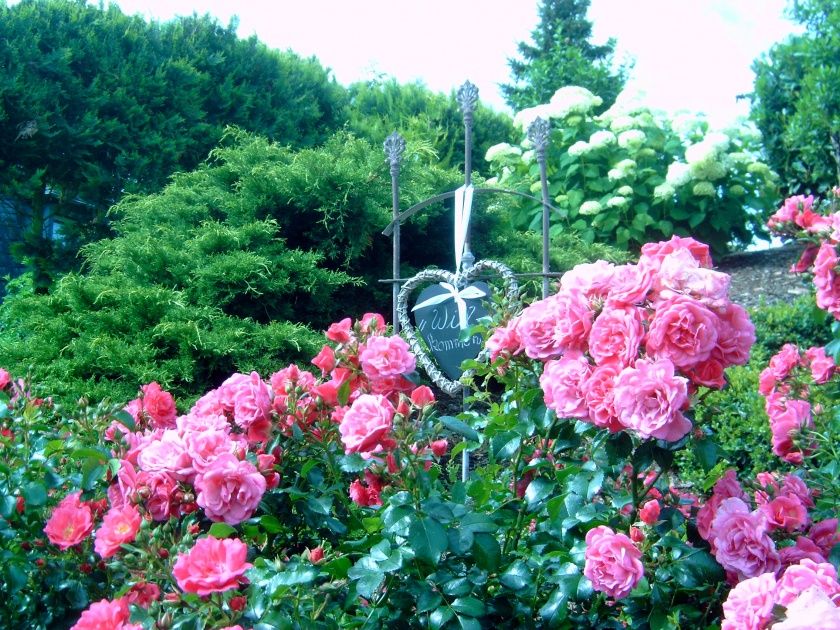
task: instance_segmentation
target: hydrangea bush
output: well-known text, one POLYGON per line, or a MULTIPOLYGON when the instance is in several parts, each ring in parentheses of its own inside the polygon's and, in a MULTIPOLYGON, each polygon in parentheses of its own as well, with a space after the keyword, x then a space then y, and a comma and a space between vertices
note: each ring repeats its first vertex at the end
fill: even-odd
MULTIPOLYGON (((560 211, 551 215, 552 230, 574 229, 591 241, 610 243, 635 250, 647 242, 676 234, 697 236, 719 253, 751 242, 755 234, 762 234, 765 215, 777 202, 776 176, 760 159, 760 136, 748 125, 714 132, 703 119, 668 119, 632 102, 623 94, 612 108, 597 116, 592 113, 601 99, 580 87, 570 86, 559 89, 550 102, 518 113, 514 120, 524 132, 537 116, 551 121, 553 129, 547 153, 550 202, 560 211)), ((539 171, 531 143, 526 139, 519 145, 499 144, 485 154, 493 169, 495 184, 510 189, 540 195, 539 171)), ((517 217, 520 227, 539 228, 542 206, 531 205, 517 217)))
MULTIPOLYGON (((356 628, 392 626, 425 628, 540 627, 563 628, 798 627, 797 609, 832 618, 838 598, 836 508, 810 466, 823 444, 815 432, 791 439, 803 456, 789 471, 738 479, 735 470, 721 470, 711 431, 692 419, 693 401, 726 384, 726 368, 747 362, 755 331, 745 310, 728 299, 728 276, 713 269, 709 248, 691 237, 644 245, 637 264, 581 264, 563 276, 556 293, 519 311, 502 309, 486 327, 490 360, 472 362, 470 411, 442 416, 432 390, 416 381, 415 359, 402 339, 389 334, 379 314, 333 323, 310 371, 291 365, 265 377, 255 373, 233 375, 180 414, 172 396, 152 381, 122 411, 106 410, 59 422, 59 437, 45 424, 14 428, 51 406, 3 374, 3 522, 2 552, 20 568, 6 603, 32 628, 52 623, 28 598, 34 587, 56 602, 64 584, 51 577, 60 571, 76 585, 76 598, 62 601, 62 616, 75 628, 356 628), (707 471, 720 470, 710 498, 682 481, 673 459, 682 448, 692 448, 707 471), (462 482, 458 455, 471 451, 475 465, 462 482), (42 449, 24 460, 21 448, 32 443, 42 449)), ((822 353, 797 354, 796 368, 772 381, 775 392, 805 394, 792 380, 812 377, 831 387, 834 363, 822 353)))

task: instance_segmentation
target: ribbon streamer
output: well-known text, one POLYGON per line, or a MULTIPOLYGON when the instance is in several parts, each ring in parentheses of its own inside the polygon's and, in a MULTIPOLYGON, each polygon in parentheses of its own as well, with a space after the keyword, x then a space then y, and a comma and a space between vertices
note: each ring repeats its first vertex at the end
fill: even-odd
POLYGON ((469 227, 474 188, 472 185, 465 185, 456 189, 454 199, 454 228, 456 273, 460 271, 469 227))
POLYGON ((451 299, 456 303, 459 319, 459 326, 461 330, 465 330, 467 326, 466 300, 484 297, 486 294, 483 290, 475 286, 469 286, 460 291, 452 284, 444 282, 440 282, 439 284, 447 293, 440 294, 432 297, 416 305, 412 308, 412 312, 416 311, 420 309, 440 304, 451 299))

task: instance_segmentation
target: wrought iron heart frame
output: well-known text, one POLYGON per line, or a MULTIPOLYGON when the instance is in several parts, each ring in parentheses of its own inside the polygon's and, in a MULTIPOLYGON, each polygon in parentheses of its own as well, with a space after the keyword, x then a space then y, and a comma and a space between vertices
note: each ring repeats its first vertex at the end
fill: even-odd
POLYGON ((461 290, 469 283, 488 271, 495 271, 504 282, 506 297, 510 300, 517 300, 519 292, 518 282, 512 270, 502 263, 490 260, 481 260, 465 271, 457 274, 441 269, 429 269, 421 271, 403 283, 397 299, 397 313, 400 324, 411 349, 415 355, 419 364, 426 372, 433 382, 445 392, 454 396, 464 389, 460 381, 450 379, 442 372, 421 343, 409 314, 409 301, 412 291, 422 285, 437 282, 446 282, 461 290))

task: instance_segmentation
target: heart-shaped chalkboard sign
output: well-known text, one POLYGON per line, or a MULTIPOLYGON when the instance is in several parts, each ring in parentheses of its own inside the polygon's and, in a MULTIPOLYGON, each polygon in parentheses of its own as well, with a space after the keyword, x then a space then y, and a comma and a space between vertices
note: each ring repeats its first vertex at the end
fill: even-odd
POLYGON ((483 303, 489 300, 490 288, 486 282, 473 282, 478 276, 493 272, 499 275, 504 282, 508 300, 518 299, 518 284, 512 270, 497 261, 481 260, 465 272, 454 274, 445 270, 433 269, 421 271, 404 283, 398 296, 397 309, 400 325, 418 362, 436 385, 451 395, 457 394, 463 387, 459 380, 463 374, 460 366, 464 360, 478 357, 484 342, 478 334, 464 338, 466 331, 488 312, 483 303), (412 310, 416 323, 416 329, 409 314, 408 303, 413 290, 430 283, 434 283, 422 290, 412 310), (417 332, 426 344, 420 343, 417 332))

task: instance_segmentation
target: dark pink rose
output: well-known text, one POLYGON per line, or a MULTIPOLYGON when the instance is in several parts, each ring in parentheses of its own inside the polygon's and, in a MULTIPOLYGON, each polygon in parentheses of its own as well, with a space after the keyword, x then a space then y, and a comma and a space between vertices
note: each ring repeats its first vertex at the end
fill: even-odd
POLYGON ((727 498, 722 501, 717 511, 712 525, 711 540, 715 557, 724 569, 736 573, 740 579, 755 577, 766 572, 776 572, 780 567, 780 559, 773 542, 767 534, 766 517, 759 511, 750 512, 749 507, 740 498, 727 498))
POLYGON ((838 518, 833 518, 824 520, 814 524, 810 529, 807 536, 812 541, 819 547, 825 557, 828 557, 832 549, 840 540, 840 534, 838 534, 838 518))
POLYGON ((695 365, 686 372, 689 379, 695 384, 715 389, 722 389, 726 384, 726 379, 724 371, 724 365, 719 361, 712 357, 695 365))
POLYGON ((838 258, 834 245, 827 241, 822 243, 816 257, 814 265, 814 284, 816 288, 816 300, 818 307, 829 312, 837 319, 840 315, 840 278, 835 271, 838 262, 838 258))
POLYGON ((433 392, 428 386, 419 386, 412 390, 410 395, 410 399, 413 404, 418 407, 425 407, 435 403, 435 397, 433 392))
POLYGON ((564 352, 583 349, 592 325, 593 313, 584 296, 578 293, 568 292, 561 292, 550 297, 533 303, 522 312, 517 330, 528 357, 544 360, 561 356, 564 352))
POLYGON ((590 375, 592 368, 585 357, 580 354, 569 354, 560 359, 548 361, 540 378, 540 385, 544 393, 544 401, 549 408, 555 411, 558 417, 565 418, 587 418, 589 414, 583 390, 583 385, 590 375))
POLYGON ((128 504, 121 508, 112 508, 105 514, 102 524, 95 534, 94 549, 104 559, 109 558, 117 552, 123 543, 129 543, 133 542, 140 528, 142 520, 140 513, 134 505, 128 504))
POLYGON ((486 346, 490 353, 490 360, 494 361, 500 356, 508 358, 522 353, 524 349, 519 335, 518 328, 520 317, 514 317, 506 325, 496 328, 486 342, 486 346))
POLYGON ((811 243, 806 245, 798 261, 791 267, 790 272, 793 273, 803 273, 809 270, 816 258, 819 248, 816 244, 811 243))
POLYGON ((113 601, 103 599, 90 605, 81 615, 76 624, 72 626, 69 630, 100 630, 104 629, 113 630, 142 630, 142 624, 130 624, 130 613, 127 599, 123 597, 113 601))
POLYGON ((590 580, 594 589, 616 599, 620 599, 629 595, 644 575, 644 568, 641 562, 641 552, 627 535, 615 533, 610 527, 600 526, 589 531, 586 536, 586 543, 584 576, 590 580))
POLYGON ((163 390, 157 382, 152 382, 142 387, 142 407, 149 415, 155 428, 174 428, 177 412, 174 399, 170 393, 163 390))
POLYGON ((761 508, 767 518, 768 529, 772 531, 776 529, 782 529, 789 532, 793 532, 799 529, 803 529, 807 525, 808 517, 807 511, 798 498, 794 496, 786 496, 782 495, 775 498, 761 506, 761 508))
POLYGON ((811 347, 805 351, 806 365, 810 369, 812 377, 815 383, 819 384, 823 384, 832 378, 835 370, 835 364, 833 358, 826 355, 824 347, 811 347))
POLYGON ((641 311, 638 307, 613 307, 607 306, 597 317, 592 326, 588 341, 589 352, 596 364, 616 363, 622 367, 627 367, 636 359, 644 336, 644 330, 641 311))
POLYGON ((387 446, 395 412, 393 405, 383 395, 363 394, 357 398, 343 416, 339 425, 339 430, 346 453, 372 453, 387 446))
POLYGON ((640 358, 633 367, 624 368, 617 378, 614 391, 614 405, 619 421, 626 427, 635 431, 643 438, 655 438, 670 441, 680 440, 691 428, 691 423, 683 416, 681 409, 688 403, 687 390, 687 379, 675 376, 673 364, 667 360, 649 361, 640 358))
POLYGON ((330 373, 335 367, 336 363, 335 352, 330 346, 324 345, 316 357, 310 362, 320 369, 323 375, 330 373))
POLYGON ((660 514, 660 503, 655 499, 648 501, 643 505, 639 511, 639 516, 642 521, 648 525, 654 525, 658 521, 660 514))
POLYGON ((185 592, 204 596, 237 588, 242 580, 245 572, 253 566, 247 562, 247 546, 236 538, 219 539, 209 536, 198 540, 189 552, 179 554, 173 569, 173 574, 180 589, 185 592))
POLYGON ((796 541, 794 545, 785 547, 779 550, 780 560, 783 567, 798 564, 804 559, 809 559, 818 563, 825 562, 826 558, 821 549, 808 538, 801 535, 796 541))
POLYGON ((376 336, 367 340, 360 349, 359 358, 362 369, 367 377, 372 380, 394 377, 413 372, 415 368, 415 357, 410 351, 407 343, 399 336, 386 337, 382 336, 376 336))
POLYGON ((230 525, 235 525, 250 517, 256 509, 266 489, 266 480, 253 464, 247 461, 240 461, 230 454, 224 453, 215 458, 206 470, 195 478, 195 486, 198 491, 197 502, 204 509, 205 513, 211 520, 224 522, 230 525))
POLYGON ((361 332, 368 335, 377 335, 384 332, 386 328, 384 317, 380 314, 376 313, 366 313, 360 318, 359 323, 361 332))
POLYGON ((7 370, 0 368, 0 390, 5 389, 10 383, 12 379, 10 374, 7 370))
POLYGON ((43 530, 51 542, 62 550, 65 550, 80 543, 90 534, 94 527, 92 511, 88 503, 81 501, 81 490, 66 496, 54 509, 43 530))
POLYGON ((352 337, 352 322, 350 318, 345 318, 340 321, 330 325, 326 333, 327 338, 332 341, 343 344, 349 342, 352 337))
POLYGON ((649 355, 658 359, 669 359, 677 368, 689 368, 709 358, 717 345, 718 338, 719 318, 703 304, 691 298, 678 296, 657 304, 645 344, 649 355))

